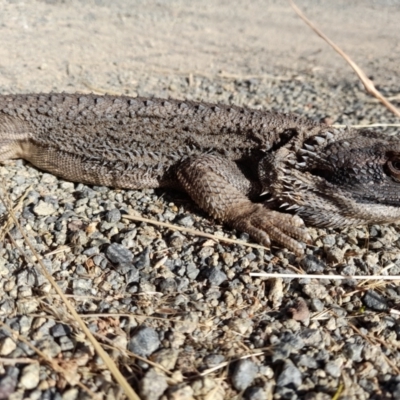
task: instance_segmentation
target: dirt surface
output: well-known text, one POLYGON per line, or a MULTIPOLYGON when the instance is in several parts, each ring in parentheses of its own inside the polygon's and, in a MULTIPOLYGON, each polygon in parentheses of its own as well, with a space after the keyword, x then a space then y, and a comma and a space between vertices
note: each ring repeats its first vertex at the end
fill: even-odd
MULTIPOLYGON (((145 400, 260 399, 360 399, 400 398, 400 351, 399 286, 394 282, 378 283, 308 279, 253 279, 249 272, 300 272, 349 275, 400 274, 400 227, 396 225, 329 230, 309 229, 313 242, 302 261, 282 248, 256 249, 241 245, 230 245, 121 218, 127 212, 232 238, 248 239, 203 215, 184 195, 160 191, 121 191, 64 182, 19 160, 0 169, 14 205, 21 203, 18 218, 55 279, 140 396, 145 400), (127 349, 156 363, 139 362, 127 349)), ((232 1, 36 1, 0 0, 0 93, 71 91, 186 98, 294 112, 314 119, 347 124, 395 123, 399 120, 365 93, 349 66, 297 17, 287 2, 254 0, 250 2, 232 1)), ((18 230, 12 227, 0 247, 0 318, 15 334, 0 326, 0 397, 12 400, 49 398, 69 400, 91 398, 95 393, 110 400, 124 395, 34 263, 29 258, 30 251, 18 230), (17 339, 16 331, 42 352, 41 356, 17 339)), ((400 1, 298 1, 298 5, 327 35, 351 55, 387 96, 399 104, 400 82, 400 1)), ((7 216, 6 208, 0 203, 0 215, 7 216)))
MULTIPOLYGON (((1 1, 0 19, 1 46, 0 51, 0 87, 2 92, 19 92, 60 90, 73 91, 87 91, 92 88, 134 94, 144 79, 155 80, 160 77, 199 75, 213 78, 220 75, 231 77, 261 77, 268 78, 269 74, 286 75, 287 70, 296 75, 315 73, 324 78, 353 79, 354 75, 345 62, 304 24, 285 1, 191 1, 85 1, 1 1)), ((398 23, 400 16, 400 1, 351 1, 341 0, 333 2, 298 1, 298 4, 319 27, 358 62, 379 84, 399 83, 400 47, 398 23)), ((151 87, 152 94, 156 94, 164 88, 151 87)))

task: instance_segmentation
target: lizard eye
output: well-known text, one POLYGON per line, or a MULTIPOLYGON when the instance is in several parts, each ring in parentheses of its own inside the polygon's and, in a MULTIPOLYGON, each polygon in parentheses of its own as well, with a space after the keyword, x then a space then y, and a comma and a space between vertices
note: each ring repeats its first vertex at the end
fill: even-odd
POLYGON ((394 160, 392 161, 388 161, 387 164, 388 168, 390 172, 394 177, 399 179, 400 177, 400 160, 394 160))

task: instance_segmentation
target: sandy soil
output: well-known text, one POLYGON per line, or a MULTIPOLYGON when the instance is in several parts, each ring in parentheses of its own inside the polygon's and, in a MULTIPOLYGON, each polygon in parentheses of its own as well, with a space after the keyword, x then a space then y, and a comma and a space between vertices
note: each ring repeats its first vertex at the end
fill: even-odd
MULTIPOLYGON (((62 0, 32 1, 1 1, 0 28, 1 39, 0 56, 0 92, 21 92, 58 90, 75 91, 87 91, 92 88, 134 94, 139 82, 148 77, 155 79, 167 76, 197 74, 212 77, 220 75, 248 77, 285 74, 289 70, 298 74, 313 73, 338 79, 353 79, 353 73, 343 60, 307 27, 295 14, 286 1, 267 1, 255 0, 249 3, 240 1, 138 1, 118 0, 110 2, 103 0, 84 1, 62 0)), ((400 1, 352 1, 340 0, 333 2, 298 1, 298 4, 317 25, 344 49, 380 84, 394 83, 399 81, 400 45, 398 23, 400 16, 400 1)))

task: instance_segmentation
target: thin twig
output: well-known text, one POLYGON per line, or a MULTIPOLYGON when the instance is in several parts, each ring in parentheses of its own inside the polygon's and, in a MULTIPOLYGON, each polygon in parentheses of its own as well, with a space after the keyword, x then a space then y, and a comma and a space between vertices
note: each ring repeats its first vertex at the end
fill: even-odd
POLYGON ((200 376, 205 376, 219 369, 223 368, 228 365, 239 360, 245 359, 262 355, 266 354, 265 353, 263 350, 262 352, 258 352, 250 354, 245 355, 234 359, 232 360, 223 362, 200 373, 200 376))
POLYGON ((221 241, 223 242, 256 248, 270 250, 264 246, 256 244, 244 242, 239 240, 231 239, 215 235, 202 232, 198 230, 194 229, 187 228, 171 224, 150 219, 129 214, 121 216, 124 218, 135 221, 144 222, 159 226, 165 227, 173 230, 177 230, 181 232, 186 232, 194 235, 208 238, 212 239, 217 242, 221 241))
POLYGON ((0 364, 7 365, 26 364, 37 364, 38 362, 38 360, 36 359, 20 357, 21 358, 10 358, 0 357, 0 364))
POLYGON ((306 17, 300 9, 296 5, 293 0, 289 0, 291 5, 294 10, 303 21, 319 36, 324 40, 348 63, 358 76, 365 88, 367 92, 374 96, 391 111, 398 117, 400 117, 400 110, 396 107, 384 96, 376 89, 373 83, 359 66, 338 46, 330 39, 306 17))
POLYGON ((375 127, 381 128, 385 128, 392 127, 399 128, 400 126, 400 124, 382 123, 376 123, 374 124, 368 124, 348 125, 336 124, 330 125, 334 128, 344 128, 349 127, 358 129, 367 128, 377 128, 375 127))
POLYGON ((259 273, 250 273, 249 275, 253 277, 279 278, 295 278, 302 279, 306 278, 313 279, 318 279, 341 280, 347 280, 351 279, 356 280, 394 280, 392 281, 400 280, 400 276, 398 275, 393 276, 387 275, 372 275, 368 276, 360 275, 347 276, 339 275, 305 274, 275 273, 269 273, 261 272, 259 273))

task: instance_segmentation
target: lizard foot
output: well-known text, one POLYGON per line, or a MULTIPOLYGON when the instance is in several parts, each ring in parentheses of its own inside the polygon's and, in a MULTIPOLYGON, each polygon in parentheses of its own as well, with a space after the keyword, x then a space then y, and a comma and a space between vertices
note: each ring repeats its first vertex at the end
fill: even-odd
POLYGON ((271 240, 287 248, 292 251, 298 256, 304 255, 305 243, 311 243, 311 237, 307 232, 303 220, 296 215, 285 214, 267 208, 261 204, 250 203, 237 206, 231 212, 229 218, 230 225, 239 230, 248 233, 253 239, 267 247, 270 247, 271 240))

